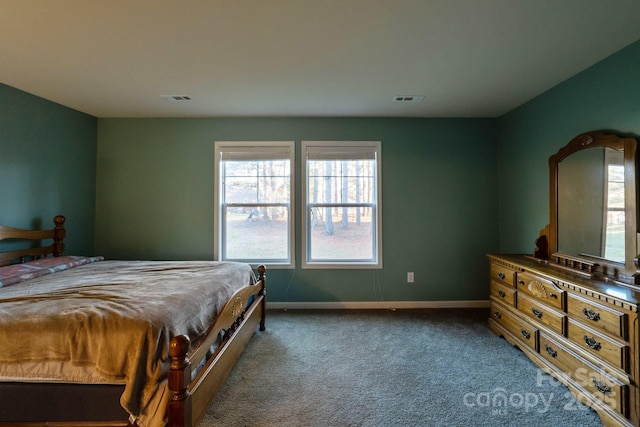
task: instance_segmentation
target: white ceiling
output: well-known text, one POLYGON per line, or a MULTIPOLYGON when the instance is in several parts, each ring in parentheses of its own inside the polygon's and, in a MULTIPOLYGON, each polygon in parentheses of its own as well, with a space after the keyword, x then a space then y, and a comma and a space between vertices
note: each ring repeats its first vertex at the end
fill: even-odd
POLYGON ((98 117, 339 116, 438 117, 498 117, 640 38, 640 0, 33 0, 0 0, 0 82, 98 117), (393 103, 395 95, 424 95, 422 103, 393 103), (188 95, 192 101, 165 101, 162 95, 188 95))

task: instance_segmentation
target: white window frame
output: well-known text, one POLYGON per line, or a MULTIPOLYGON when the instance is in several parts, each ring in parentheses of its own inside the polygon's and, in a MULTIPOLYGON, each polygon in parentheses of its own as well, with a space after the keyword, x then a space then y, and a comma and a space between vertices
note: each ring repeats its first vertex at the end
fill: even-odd
POLYGON ((223 229, 224 219, 224 207, 222 203, 222 192, 224 188, 222 161, 222 153, 233 153, 240 152, 250 160, 253 153, 257 153, 255 159, 260 160, 264 158, 258 156, 270 153, 279 154, 286 150, 289 156, 290 174, 289 215, 288 240, 288 259, 284 261, 280 259, 244 260, 231 259, 231 261, 247 262, 255 268, 260 264, 266 264, 271 268, 295 268, 295 262, 295 192, 295 141, 215 141, 214 146, 215 163, 214 198, 215 219, 214 224, 214 260, 226 260, 223 255, 223 244, 226 237, 223 229))
POLYGON ((381 269, 383 265, 382 258, 382 168, 382 154, 380 141, 302 141, 301 170, 302 191, 301 204, 301 222, 302 226, 301 247, 301 267, 307 269, 381 269), (328 261, 316 261, 310 260, 310 248, 309 243, 310 223, 308 216, 310 211, 308 205, 307 161, 309 150, 317 152, 337 152, 360 153, 364 155, 373 151, 375 155, 376 165, 375 189, 374 194, 376 198, 375 205, 375 215, 377 223, 375 229, 376 235, 374 239, 374 259, 370 261, 356 261, 352 260, 338 261, 334 260, 328 261))

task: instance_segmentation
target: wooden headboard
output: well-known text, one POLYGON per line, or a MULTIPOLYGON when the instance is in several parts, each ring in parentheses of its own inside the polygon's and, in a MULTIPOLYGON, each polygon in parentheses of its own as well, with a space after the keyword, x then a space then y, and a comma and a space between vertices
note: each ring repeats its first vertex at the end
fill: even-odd
POLYGON ((65 217, 61 215, 54 216, 54 228, 46 230, 28 230, 15 228, 7 226, 0 226, 0 241, 11 239, 39 241, 46 239, 53 239, 53 243, 49 246, 40 246, 24 249, 5 252, 0 252, 0 266, 7 265, 16 261, 21 263, 30 260, 44 258, 48 255, 59 256, 63 254, 65 246, 63 242, 66 232, 64 227, 65 217))

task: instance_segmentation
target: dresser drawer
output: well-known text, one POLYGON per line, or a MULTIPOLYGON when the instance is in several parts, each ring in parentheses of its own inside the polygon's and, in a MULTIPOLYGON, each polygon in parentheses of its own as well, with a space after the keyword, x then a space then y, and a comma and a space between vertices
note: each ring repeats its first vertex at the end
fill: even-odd
POLYGON ((627 314, 598 304, 571 294, 568 297, 567 311, 573 319, 577 319, 594 329, 609 333, 628 341, 628 321, 627 314))
POLYGON ((611 407, 624 416, 628 418, 629 410, 629 386, 617 379, 609 375, 564 347, 541 331, 539 335, 540 351, 542 357, 558 368, 564 377, 570 379, 599 401, 611 407))
POLYGON ((495 280, 501 283, 509 286, 514 287, 515 281, 516 270, 492 262, 490 268, 490 276, 492 280, 495 280))
POLYGON ((543 278, 527 272, 517 274, 517 286, 518 292, 526 294, 535 299, 539 300, 545 304, 564 312, 566 297, 566 292, 549 280, 543 278))
POLYGON ((491 318, 495 321, 521 341, 532 349, 537 351, 538 335, 538 330, 526 322, 513 315, 509 310, 503 307, 498 303, 492 300, 491 305, 491 318))
POLYGON ((560 334, 564 335, 566 328, 566 315, 540 303, 540 302, 522 294, 519 294, 517 298, 517 305, 518 309, 527 316, 547 326, 560 334))
POLYGON ((584 326, 570 318, 568 324, 568 336, 570 340, 586 351, 609 364, 628 373, 629 371, 629 346, 623 343, 619 342, 607 337, 603 334, 590 329, 584 326))
POLYGON ((516 307, 515 306, 516 291, 514 288, 501 284, 496 281, 492 280, 491 283, 491 289, 490 294, 506 304, 516 307))

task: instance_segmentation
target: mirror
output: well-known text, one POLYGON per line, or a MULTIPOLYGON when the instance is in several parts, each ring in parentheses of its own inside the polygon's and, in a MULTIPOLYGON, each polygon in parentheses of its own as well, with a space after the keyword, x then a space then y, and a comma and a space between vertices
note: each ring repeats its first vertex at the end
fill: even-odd
POLYGON ((548 229, 548 258, 557 264, 593 277, 627 284, 640 282, 636 261, 638 253, 637 240, 636 172, 636 140, 600 132, 589 132, 577 136, 549 159, 550 173, 550 223, 548 229))
POLYGON ((557 251, 568 254, 582 254, 590 257, 609 260, 620 263, 625 263, 625 247, 624 174, 623 152, 607 147, 595 147, 591 149, 579 151, 566 158, 558 164, 557 172, 558 188, 557 211, 558 234, 557 251))

